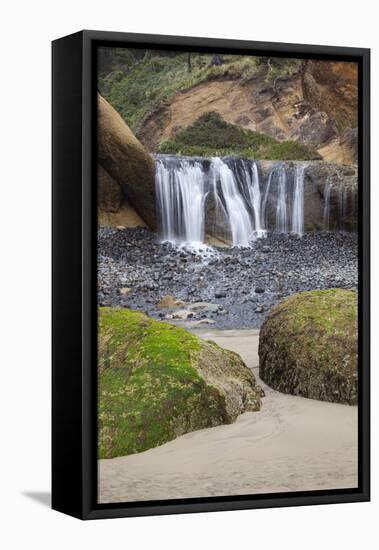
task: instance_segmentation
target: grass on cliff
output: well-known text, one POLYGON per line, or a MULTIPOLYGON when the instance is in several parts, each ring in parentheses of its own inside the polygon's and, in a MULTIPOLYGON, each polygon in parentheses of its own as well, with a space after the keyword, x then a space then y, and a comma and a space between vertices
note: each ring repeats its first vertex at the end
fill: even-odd
POLYGON ((186 432, 210 426, 215 418, 221 423, 226 421, 224 399, 216 389, 206 384, 194 366, 201 348, 199 339, 181 328, 151 319, 141 312, 126 309, 100 308, 99 319, 99 366, 98 403, 99 435, 98 458, 110 458, 143 451, 166 442, 186 432))
POLYGON ((208 112, 198 118, 192 125, 177 133, 174 138, 160 142, 159 153, 176 154, 194 156, 237 156, 252 159, 289 160, 310 160, 320 158, 317 152, 311 150, 298 142, 290 140, 280 142, 270 136, 243 128, 237 125, 226 122, 218 112, 208 112))
POLYGON ((300 68, 301 60, 281 59, 271 59, 269 63, 265 57, 230 55, 221 55, 222 63, 218 65, 213 62, 215 57, 211 54, 197 53, 191 53, 191 71, 188 70, 188 53, 172 53, 147 50, 142 58, 137 59, 131 54, 132 50, 116 48, 107 48, 108 61, 106 71, 100 71, 98 79, 98 87, 100 92, 122 116, 134 133, 138 133, 145 117, 167 101, 178 91, 187 89, 205 81, 220 78, 239 79, 243 84, 262 72, 267 76, 263 79, 268 85, 272 84, 277 78, 284 77, 294 73, 300 68))
POLYGON ((147 52, 144 58, 130 68, 126 74, 121 70, 113 71, 106 75, 99 77, 98 85, 101 93, 121 115, 133 131, 137 134, 145 116, 154 110, 163 102, 171 98, 174 93, 182 89, 186 89, 212 77, 216 76, 219 71, 219 67, 209 67, 212 56, 207 54, 192 54, 192 72, 188 71, 187 63, 188 55, 185 53, 172 56, 160 56, 147 52))

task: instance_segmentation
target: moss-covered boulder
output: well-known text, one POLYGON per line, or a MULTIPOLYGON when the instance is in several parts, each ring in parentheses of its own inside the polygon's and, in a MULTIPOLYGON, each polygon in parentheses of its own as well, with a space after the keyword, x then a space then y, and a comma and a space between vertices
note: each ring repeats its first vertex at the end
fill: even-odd
POLYGON ((286 299, 273 308, 261 328, 259 347, 259 371, 261 379, 275 389, 285 393, 327 401, 355 405, 358 398, 357 319, 357 294, 355 290, 331 289, 301 292, 286 299))
POLYGON ((252 373, 237 354, 223 349, 212 342, 202 340, 183 329, 166 323, 153 320, 141 312, 120 308, 100 308, 99 323, 99 458, 109 458, 139 452, 162 444, 190 431, 233 422, 242 412, 259 410, 261 391, 252 373))

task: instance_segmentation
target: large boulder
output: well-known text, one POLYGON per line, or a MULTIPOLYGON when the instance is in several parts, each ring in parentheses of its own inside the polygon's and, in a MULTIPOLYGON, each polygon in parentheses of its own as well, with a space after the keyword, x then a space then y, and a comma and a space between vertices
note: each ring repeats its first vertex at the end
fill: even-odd
POLYGON ((261 379, 274 389, 286 393, 326 401, 356 405, 358 399, 357 292, 353 290, 330 289, 302 292, 294 295, 286 299, 273 308, 261 328, 259 344, 259 371, 261 379))
POLYGON ((98 95, 98 159, 102 167, 120 186, 127 200, 136 210, 143 219, 152 229, 156 229, 155 190, 155 162, 143 145, 137 139, 122 118, 102 96, 98 95))
POLYGON ((100 164, 98 164, 97 171, 97 191, 98 223, 99 226, 128 227, 146 227, 146 224, 133 208, 127 201, 120 186, 100 164))
POLYGON ((99 329, 99 458, 109 458, 139 452, 162 444, 190 431, 232 422, 243 412, 260 410, 261 392, 252 373, 237 354, 224 350, 211 341, 205 341, 176 326, 153 320, 141 312, 114 308, 100 308, 99 329))
POLYGON ((123 192, 118 182, 114 180, 106 170, 98 163, 97 172, 97 183, 98 181, 97 195, 98 207, 105 212, 112 212, 114 213, 119 211, 123 198, 123 192))

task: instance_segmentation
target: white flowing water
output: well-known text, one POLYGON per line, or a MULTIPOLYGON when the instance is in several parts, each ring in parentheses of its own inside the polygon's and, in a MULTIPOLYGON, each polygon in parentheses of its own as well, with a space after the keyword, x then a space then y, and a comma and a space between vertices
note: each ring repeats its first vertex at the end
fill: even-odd
POLYGON ((238 189, 237 183, 233 173, 226 163, 216 157, 212 159, 211 167, 213 192, 215 193, 216 204, 226 205, 224 207, 232 237, 233 246, 248 247, 254 236, 254 229, 249 214, 242 196, 238 189))
POLYGON ((292 214, 292 233, 297 235, 302 236, 304 232, 304 172, 305 168, 304 165, 297 165, 295 173, 294 192, 292 214))
MULTIPOLYGON (((156 156, 156 199, 162 239, 183 246, 191 246, 197 249, 205 244, 206 202, 209 193, 214 203, 216 224, 224 229, 233 246, 248 247, 258 237, 265 236, 269 227, 268 222, 274 215, 272 226, 277 232, 286 234, 290 232, 299 236, 304 234, 304 176, 306 165, 296 164, 293 187, 288 178, 288 170, 284 163, 278 163, 270 170, 263 194, 260 180, 258 162, 239 159, 222 159, 217 157, 206 159, 184 157, 156 156)), ((329 190, 325 190, 324 219, 329 218, 329 190)), ((346 193, 342 193, 339 201, 341 218, 343 219, 346 201, 346 193)))
POLYGON ((278 192, 276 212, 276 230, 280 233, 288 233, 287 203, 287 186, 286 173, 285 169, 282 165, 279 170, 278 188, 278 192))
POLYGON ((273 178, 274 170, 271 170, 269 174, 269 175, 264 196, 262 204, 261 212, 262 220, 262 227, 267 227, 267 213, 266 211, 267 207, 267 203, 270 191, 272 179, 273 178))
POLYGON ((326 182, 324 190, 324 203, 323 220, 324 228, 329 231, 330 221, 330 204, 331 186, 329 182, 326 182))
POLYGON ((263 236, 267 233, 264 228, 264 219, 262 219, 261 208, 261 197, 259 177, 258 167, 256 162, 252 162, 252 173, 251 178, 247 167, 245 162, 244 164, 244 170, 246 175, 246 179, 248 183, 248 189, 250 201, 251 206, 252 206, 255 224, 255 231, 257 236, 263 236))
POLYGON ((156 191, 158 211, 160 213, 162 234, 163 240, 174 242, 204 243, 204 218, 205 186, 204 177, 201 165, 197 162, 191 163, 186 160, 181 160, 179 166, 172 170, 158 159, 156 173, 156 191))
POLYGON ((338 226, 341 231, 344 231, 346 228, 346 215, 348 195, 348 188, 345 186, 340 186, 338 190, 338 226))

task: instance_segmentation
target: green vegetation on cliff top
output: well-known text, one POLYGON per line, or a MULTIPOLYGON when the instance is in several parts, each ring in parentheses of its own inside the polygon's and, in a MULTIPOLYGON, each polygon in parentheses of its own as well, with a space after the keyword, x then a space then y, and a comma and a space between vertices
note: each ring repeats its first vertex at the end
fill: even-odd
POLYGON ((194 156, 236 156, 253 159, 292 160, 308 160, 320 158, 317 152, 311 150, 296 141, 289 140, 280 142, 270 136, 243 128, 237 125, 226 122, 218 112, 208 112, 197 119, 194 124, 177 133, 174 138, 161 142, 158 152, 194 156))
POLYGON ((122 116, 132 130, 137 134, 146 116, 172 97, 176 92, 190 88, 204 81, 220 78, 239 79, 243 83, 248 81, 259 73, 265 73, 264 81, 269 85, 277 78, 288 76, 299 70, 302 61, 295 59, 280 59, 270 58, 270 64, 265 57, 230 55, 221 55, 222 60, 220 64, 215 63, 215 56, 211 54, 191 53, 190 60, 191 70, 188 64, 189 59, 188 53, 153 51, 155 50, 139 50, 116 48, 100 48, 98 88, 100 92, 122 116))

